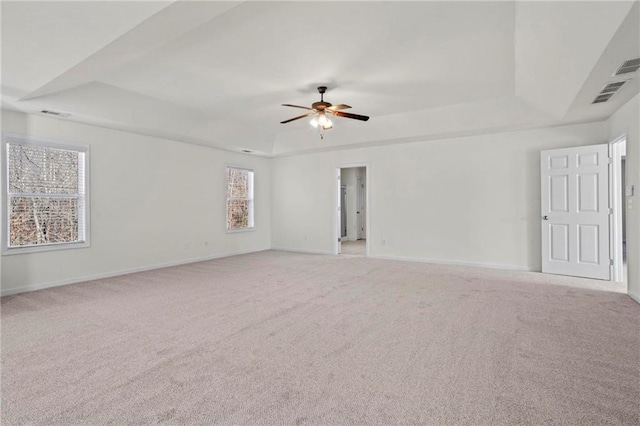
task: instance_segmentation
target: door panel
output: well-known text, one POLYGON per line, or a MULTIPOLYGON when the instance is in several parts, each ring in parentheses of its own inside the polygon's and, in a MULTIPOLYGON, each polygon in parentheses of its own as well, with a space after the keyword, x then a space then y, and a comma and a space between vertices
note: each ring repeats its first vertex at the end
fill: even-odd
POLYGON ((550 255, 551 260, 569 262, 569 243, 568 239, 569 231, 568 225, 564 224, 550 224, 551 242, 551 251, 550 255))
POLYGON ((599 175, 596 173, 586 173, 584 174, 578 174, 578 212, 586 212, 597 213, 599 210, 598 190, 599 186, 598 183, 599 175))
POLYGON ((568 193, 568 175, 557 175, 555 176, 550 176, 550 190, 551 194, 550 209, 551 212, 569 212, 568 201, 569 198, 568 193))
POLYGON ((585 263, 598 264, 599 262, 599 225, 578 225, 578 251, 578 263, 585 263))
POLYGON ((610 279, 608 181, 608 144, 546 151, 541 151, 542 227, 542 272, 602 279, 610 279))

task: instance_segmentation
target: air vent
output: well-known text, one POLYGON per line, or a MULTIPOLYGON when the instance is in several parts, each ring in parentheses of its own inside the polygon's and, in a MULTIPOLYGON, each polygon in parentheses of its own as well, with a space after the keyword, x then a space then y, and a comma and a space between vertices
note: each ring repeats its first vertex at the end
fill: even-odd
POLYGON ((625 84, 626 81, 622 81, 620 82, 612 83, 608 84, 604 87, 600 93, 602 94, 609 93, 615 93, 621 86, 625 84))
POLYGON ((607 94, 605 95, 600 95, 596 97, 592 103, 592 104, 601 103, 608 101, 612 95, 613 94, 607 94))
POLYGON ((592 103, 593 104, 607 102, 627 81, 616 82, 607 84, 600 92, 596 97, 592 103))
POLYGON ((619 75, 636 72, 640 67, 640 58, 635 58, 637 59, 633 59, 625 61, 618 69, 615 73, 614 75, 619 75))
POLYGON ((54 116, 61 117, 68 117, 71 115, 68 113, 64 113, 55 111, 47 110, 41 110, 41 113, 54 116))

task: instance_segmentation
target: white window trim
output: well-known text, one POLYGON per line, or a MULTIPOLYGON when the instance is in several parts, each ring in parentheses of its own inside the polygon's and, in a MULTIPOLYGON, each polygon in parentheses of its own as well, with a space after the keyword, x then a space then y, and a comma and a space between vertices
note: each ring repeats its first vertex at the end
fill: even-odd
POLYGON ((2 141, 1 146, 2 156, 1 167, 3 180, 2 185, 2 211, 1 218, 4 231, 1 252, 2 256, 71 249, 90 247, 90 191, 90 147, 87 145, 76 145, 43 138, 6 133, 2 133, 2 141), (7 145, 11 143, 16 144, 47 147, 57 149, 70 150, 84 153, 84 184, 85 188, 84 205, 84 241, 64 243, 52 243, 44 245, 35 245, 16 247, 9 247, 10 231, 8 217, 8 187, 9 181, 8 170, 7 145))
POLYGON ((239 166, 231 164, 227 164, 224 169, 224 180, 223 178, 224 186, 224 206, 225 210, 224 214, 225 220, 225 229, 227 234, 231 234, 249 232, 253 232, 256 230, 255 221, 255 170, 244 166, 239 166), (226 225, 228 221, 227 213, 228 213, 227 185, 226 181, 227 171, 229 168, 248 171, 253 173, 252 181, 253 186, 252 209, 250 213, 252 217, 253 226, 245 228, 232 229, 228 229, 226 225))

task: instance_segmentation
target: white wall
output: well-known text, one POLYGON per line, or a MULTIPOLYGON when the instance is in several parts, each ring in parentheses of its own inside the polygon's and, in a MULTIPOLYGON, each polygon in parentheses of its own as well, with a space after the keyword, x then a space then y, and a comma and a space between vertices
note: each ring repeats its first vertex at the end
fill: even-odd
POLYGON ((617 111, 607 122, 609 139, 612 140, 626 133, 627 140, 626 185, 633 185, 635 189, 634 197, 627 197, 626 216, 628 275, 628 292, 634 299, 640 303, 640 222, 639 218, 640 206, 640 197, 638 193, 640 189, 640 95, 637 95, 617 111), (628 208, 631 201, 632 209, 628 208))
MULTIPOLYGON (((332 253, 335 235, 335 168, 349 164, 368 164, 370 223, 367 236, 372 256, 464 263, 535 270, 540 270, 540 191, 539 150, 602 143, 622 133, 627 133, 628 182, 636 187, 636 197, 640 187, 638 114, 640 103, 638 96, 606 122, 365 148, 266 159, 43 117, 3 111, 2 131, 57 140, 67 143, 88 144, 91 148, 91 248, 2 256, 1 271, 3 295, 27 289, 78 281, 130 271, 237 253, 274 248, 324 253, 332 253), (224 168, 228 163, 256 169, 256 231, 237 234, 225 233, 224 168)), ((640 295, 640 225, 634 209, 628 214, 629 292, 640 295)))
MULTIPOLYGON (((4 224, 0 224, 0 243, 5 240, 3 239, 5 238, 4 233, 4 228, 5 228, 4 224)), ((1 255, 0 258, 0 294, 1 296, 2 280, 2 268, 3 260, 1 255)), ((0 189, 3 188, 4 183, 4 179, 5 179, 2 173, 0 173, 0 189)), ((3 115, 4 114, 0 113, 0 129, 3 129, 2 125, 3 115)), ((4 159, 0 157, 0 161, 4 161, 4 159)), ((0 167, 0 171, 2 169, 1 165, 0 167)), ((2 149, 0 149, 0 152, 2 152, 2 149)), ((0 206, 1 209, 4 206, 0 206)), ((0 217, 2 216, 0 213, 0 217)))
POLYGON ((270 160, 172 141, 11 111, 3 111, 2 131, 57 140, 70 144, 90 145, 91 247, 85 248, 2 256, 2 293, 8 294, 23 290, 73 282, 130 271, 232 254, 270 249, 270 227, 270 160), (255 232, 227 234, 225 229, 225 166, 229 164, 255 168, 255 232))
POLYGON ((276 158, 273 163, 272 180, 274 187, 272 203, 272 246, 278 248, 331 254, 335 231, 334 196, 334 169, 344 164, 368 163, 370 227, 367 231, 371 256, 441 261, 534 270, 541 269, 540 242, 540 183, 539 150, 608 142, 607 125, 602 122, 533 130, 413 143, 363 148, 276 158))

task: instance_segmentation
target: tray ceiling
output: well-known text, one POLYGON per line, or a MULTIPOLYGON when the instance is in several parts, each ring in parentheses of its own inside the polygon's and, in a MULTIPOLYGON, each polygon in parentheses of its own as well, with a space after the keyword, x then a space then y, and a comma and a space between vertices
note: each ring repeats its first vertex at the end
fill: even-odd
POLYGON ((591 105, 593 99, 624 60, 640 57, 638 2, 629 2, 258 2, 2 2, 2 107, 31 112, 57 110, 72 114, 66 119, 236 151, 249 149, 260 155, 280 155, 316 150, 446 137, 492 131, 605 119, 638 91, 637 74, 608 103, 591 105), (368 123, 338 119, 322 141, 304 119, 284 126, 278 123, 295 115, 281 103, 308 104, 318 100, 317 85, 328 85, 326 101, 351 104, 353 112, 372 116, 368 123))

